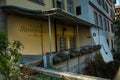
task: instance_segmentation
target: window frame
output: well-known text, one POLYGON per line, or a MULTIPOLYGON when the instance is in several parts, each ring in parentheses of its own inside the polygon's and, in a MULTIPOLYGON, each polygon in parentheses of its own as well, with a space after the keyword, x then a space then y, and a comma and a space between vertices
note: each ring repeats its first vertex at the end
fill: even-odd
POLYGON ((103 27, 103 20, 102 15, 99 14, 99 18, 100 26, 103 27))
POLYGON ((74 13, 74 4, 73 0, 67 0, 67 11, 71 13, 74 13))
POLYGON ((99 25, 98 20, 98 13, 94 11, 94 20, 96 25, 99 25))
POLYGON ((64 9, 64 0, 59 1, 61 0, 56 0, 56 7, 60 9, 64 9), (58 7, 58 3, 62 3, 59 5, 62 7, 58 7))
POLYGON ((76 9, 76 15, 81 15, 82 14, 81 10, 81 6, 77 6, 76 9))

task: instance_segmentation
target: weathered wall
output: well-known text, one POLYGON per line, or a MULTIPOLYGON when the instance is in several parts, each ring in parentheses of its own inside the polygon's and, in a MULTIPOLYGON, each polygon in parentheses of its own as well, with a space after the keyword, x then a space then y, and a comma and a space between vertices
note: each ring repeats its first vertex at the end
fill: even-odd
POLYGON ((26 0, 6 0, 7 5, 12 5, 26 8, 36 10, 44 10, 53 8, 53 4, 52 0, 44 0, 44 5, 42 5, 38 3, 32 2, 34 1, 26 0))
MULTIPOLYGON (((17 16, 9 15, 8 18, 7 22, 9 23, 7 23, 8 29, 8 37, 9 41, 18 40, 22 42, 24 46, 24 48, 22 53, 25 55, 40 55, 42 54, 42 50, 41 33, 41 27, 43 27, 43 31, 42 29, 43 35, 43 52, 45 53, 50 52, 50 45, 48 29, 48 21, 35 19, 26 17, 17 16)), ((56 28, 57 26, 57 41, 58 43, 55 43, 55 29, 53 24, 54 24, 51 20, 51 25, 52 41, 52 52, 55 52, 56 50, 55 45, 57 44, 58 48, 58 51, 60 47, 59 46, 60 43, 59 42, 59 37, 63 36, 62 35, 63 26, 67 27, 66 28, 66 32, 65 30, 64 35, 67 39, 66 43, 67 45, 67 49, 70 49, 70 37, 76 37, 78 36, 75 31, 76 30, 76 26, 64 25, 61 23, 57 23, 56 28)), ((90 34, 89 32, 89 28, 84 28, 81 26, 79 26, 79 39, 80 37, 79 42, 76 38, 76 46, 78 45, 82 46, 91 45, 91 39, 89 38, 90 34)))
MULTIPOLYGON (((33 19, 22 17, 12 16, 8 16, 8 37, 9 41, 18 40, 22 42, 24 46, 24 49, 22 53, 27 55, 31 54, 32 55, 38 55, 42 54, 41 50, 42 51, 41 34, 41 25, 43 28, 43 49, 44 53, 48 52, 50 51, 49 44, 50 44, 49 40, 48 29, 48 25, 46 21, 35 20, 33 19)), ((54 41, 54 32, 53 25, 51 30, 52 34, 52 50, 54 51, 55 49, 54 44, 55 46, 54 41)))
MULTIPOLYGON (((89 54, 81 56, 80 57, 80 71, 82 74, 83 70, 84 69, 86 68, 88 64, 88 60, 91 58, 93 61, 97 53, 98 52, 95 52, 93 53, 88 55, 89 54)), ((68 72, 78 72, 78 58, 76 57, 77 58, 70 59, 70 65, 69 63, 70 68, 69 69, 70 71, 68 72)), ((65 61, 56 65, 54 65, 55 68, 62 71, 67 71, 67 61, 65 61)))

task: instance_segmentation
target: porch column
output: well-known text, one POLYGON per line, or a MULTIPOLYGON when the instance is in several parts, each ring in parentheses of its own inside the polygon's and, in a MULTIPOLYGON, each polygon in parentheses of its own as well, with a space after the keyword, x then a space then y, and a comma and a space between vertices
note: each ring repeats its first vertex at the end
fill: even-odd
POLYGON ((77 39, 78 43, 77 47, 79 50, 80 46, 80 42, 78 41, 80 41, 79 36, 79 28, 77 23, 77 39))
POLYGON ((51 23, 50 16, 48 16, 48 23, 49 35, 50 47, 50 63, 52 66, 52 39, 51 36, 52 38, 51 33, 51 23))
POLYGON ((79 40, 80 42, 79 35, 79 28, 77 23, 77 35, 78 45, 77 45, 79 57, 78 55, 78 71, 80 74, 80 53, 79 55, 80 48, 80 44, 79 40))
POLYGON ((42 54, 44 66, 45 70, 47 68, 47 64, 46 55, 44 54, 43 45, 43 26, 41 24, 41 44, 42 54))

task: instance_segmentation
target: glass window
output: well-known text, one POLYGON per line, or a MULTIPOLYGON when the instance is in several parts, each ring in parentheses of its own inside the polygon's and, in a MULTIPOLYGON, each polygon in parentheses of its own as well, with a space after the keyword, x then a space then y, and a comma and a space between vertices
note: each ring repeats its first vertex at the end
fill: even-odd
POLYGON ((60 42, 60 51, 65 51, 66 49, 66 38, 65 37, 61 37, 59 38, 60 42))
POLYGON ((110 12, 108 10, 108 6, 106 2, 105 4, 105 8, 106 12, 110 12))
POLYGON ((57 8, 64 9, 64 4, 63 0, 57 0, 56 4, 57 2, 57 8))
POLYGON ((44 0, 28 0, 31 1, 42 5, 46 5, 44 3, 44 0))
POLYGON ((114 32, 113 24, 111 24, 111 32, 114 32))
POLYGON ((94 16, 95 24, 99 25, 98 24, 98 15, 94 10, 94 16))
POLYGON ((75 49, 75 38, 74 37, 70 37, 70 49, 75 49))
POLYGON ((111 40, 111 48, 114 49, 114 43, 112 39, 111 40))
POLYGON ((103 16, 99 15, 100 26, 103 27, 103 24, 102 17, 103 16))
POLYGON ((109 45, 109 39, 107 39, 108 47, 109 45))
POLYGON ((109 32, 110 30, 109 25, 109 21, 107 19, 107 26, 109 32))
POLYGON ((43 2, 43 0, 34 0, 37 2, 43 2))
POLYGON ((101 0, 97 0, 97 2, 101 5, 102 4, 101 0))
POLYGON ((100 1, 102 2, 102 6, 105 10, 105 1, 104 0, 100 1))
POLYGON ((104 19, 104 25, 106 31, 107 29, 107 22, 105 18, 104 19))
POLYGON ((32 1, 39 3, 43 3, 45 1, 43 0, 29 0, 32 1))
POLYGON ((79 7, 76 7, 76 15, 80 15, 81 13, 81 6, 77 6, 79 7))
POLYGON ((75 12, 74 11, 73 6, 73 1, 71 0, 67 0, 67 11, 71 13, 75 12))

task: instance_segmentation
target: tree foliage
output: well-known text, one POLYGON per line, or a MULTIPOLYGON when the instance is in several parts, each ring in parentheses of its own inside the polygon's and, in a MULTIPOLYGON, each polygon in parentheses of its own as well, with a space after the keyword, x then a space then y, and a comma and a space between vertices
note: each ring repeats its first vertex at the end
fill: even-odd
POLYGON ((117 52, 120 52, 120 15, 116 16, 115 26, 116 24, 115 29, 115 41, 117 52))
POLYGON ((16 41, 14 41, 10 43, 9 41, 8 43, 7 36, 5 34, 1 33, 0 34, 0 73, 4 76, 5 80, 19 80, 19 74, 18 69, 12 64, 17 64, 20 58, 21 52, 21 50, 23 47, 21 43, 22 42, 16 41))

